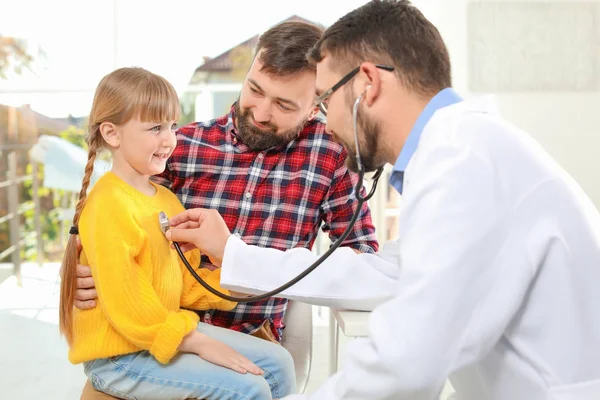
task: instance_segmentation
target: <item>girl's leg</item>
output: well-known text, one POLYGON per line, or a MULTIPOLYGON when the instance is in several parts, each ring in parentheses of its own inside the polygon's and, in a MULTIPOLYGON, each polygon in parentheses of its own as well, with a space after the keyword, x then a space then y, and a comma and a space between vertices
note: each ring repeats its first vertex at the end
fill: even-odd
POLYGON ((266 373, 263 377, 250 374, 241 374, 208 362, 193 354, 179 354, 167 365, 159 364, 147 351, 106 359, 92 361, 85 364, 85 371, 96 389, 123 399, 154 399, 159 400, 197 398, 201 399, 250 400, 277 399, 295 392, 295 375, 291 355, 281 346, 241 333, 200 323, 197 327, 199 331, 230 346, 254 362, 266 373))
POLYGON ((296 381, 293 360, 289 352, 284 348, 277 344, 242 333, 227 329, 218 327, 203 323, 198 323, 197 330, 231 347, 249 359, 265 372, 264 377, 270 386, 272 394, 272 398, 279 399, 288 395, 296 392, 296 381))
POLYGON ((231 370, 210 363, 193 354, 181 354, 177 356, 167 365, 160 364, 146 351, 126 355, 96 360, 86 363, 84 370, 96 390, 121 399, 132 400, 144 399, 153 400, 179 400, 183 399, 264 400, 271 399, 271 393, 268 383, 263 377, 250 374, 240 374, 231 370))

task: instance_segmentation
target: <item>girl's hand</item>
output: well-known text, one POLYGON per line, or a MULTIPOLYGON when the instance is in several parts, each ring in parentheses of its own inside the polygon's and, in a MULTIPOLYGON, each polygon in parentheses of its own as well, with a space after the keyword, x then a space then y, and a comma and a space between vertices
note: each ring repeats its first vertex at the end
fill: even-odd
POLYGON ((196 352, 201 358, 214 364, 222 366, 243 374, 248 372, 257 375, 264 375, 263 371, 248 359, 230 347, 219 341, 204 335, 203 341, 199 344, 196 352))

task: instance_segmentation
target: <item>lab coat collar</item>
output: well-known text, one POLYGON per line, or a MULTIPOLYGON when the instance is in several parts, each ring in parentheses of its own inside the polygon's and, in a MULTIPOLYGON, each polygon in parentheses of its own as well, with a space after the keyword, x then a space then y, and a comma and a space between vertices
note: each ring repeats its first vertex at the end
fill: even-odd
POLYGON ((446 88, 437 93, 429 102, 418 117, 406 140, 398 158, 394 164, 390 178, 390 184, 400 193, 402 193, 402 189, 404 172, 409 162, 416 150, 420 137, 425 126, 436 111, 442 108, 462 101, 462 99, 454 89, 450 88, 446 88))

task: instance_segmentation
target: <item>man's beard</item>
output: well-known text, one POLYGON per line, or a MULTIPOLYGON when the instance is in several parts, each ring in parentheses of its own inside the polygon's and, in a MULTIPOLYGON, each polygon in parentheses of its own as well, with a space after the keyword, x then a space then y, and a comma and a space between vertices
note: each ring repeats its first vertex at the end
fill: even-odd
POLYGON ((277 125, 270 123, 264 124, 267 129, 263 130, 255 126, 251 121, 253 117, 250 110, 246 109, 242 114, 238 99, 234 108, 236 120, 237 133, 243 143, 253 151, 261 151, 275 147, 286 145, 297 137, 307 122, 308 117, 304 118, 297 126, 289 130, 277 133, 278 129, 277 125))
MULTIPOLYGON (((357 124, 359 143, 359 148, 361 159, 365 172, 370 172, 374 171, 386 163, 380 159, 383 155, 379 154, 379 141, 381 130, 381 124, 375 121, 369 117, 363 114, 358 109, 357 124)), ((353 143, 344 145, 348 153, 346 161, 346 165, 348 169, 354 172, 358 172, 358 166, 356 158, 356 145, 353 139, 353 143)), ((354 140, 354 131, 352 137, 354 140)))

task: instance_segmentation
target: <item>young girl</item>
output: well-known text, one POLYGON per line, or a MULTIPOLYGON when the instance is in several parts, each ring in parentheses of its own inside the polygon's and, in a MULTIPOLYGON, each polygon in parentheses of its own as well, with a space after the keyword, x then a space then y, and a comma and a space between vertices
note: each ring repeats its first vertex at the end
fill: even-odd
MULTIPOLYGON (((175 90, 165 79, 140 68, 121 68, 103 78, 96 91, 89 121, 89 156, 64 259, 60 299, 60 329, 70 345, 69 358, 72 363, 84 363, 84 371, 96 389, 112 396, 125 399, 265 399, 280 398, 295 391, 295 377, 291 356, 281 346, 237 332, 200 323, 196 313, 181 308, 231 310, 236 304, 219 298, 204 290, 186 270, 160 229, 159 214, 162 210, 169 216, 183 212, 183 207, 175 195, 165 188, 150 182, 150 176, 161 173, 176 144, 175 123, 179 116, 179 102, 175 90), (100 307, 83 311, 73 307, 76 284, 76 265, 78 261, 91 267, 100 307), (86 196, 95 159, 100 148, 112 152, 113 169, 99 179, 86 196), (77 256, 76 234, 84 248, 79 261, 77 256)), ((199 269, 198 273, 219 290, 220 270, 199 269)), ((200 257, 198 251, 187 254, 192 265, 198 265, 200 257)))

